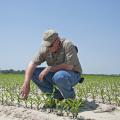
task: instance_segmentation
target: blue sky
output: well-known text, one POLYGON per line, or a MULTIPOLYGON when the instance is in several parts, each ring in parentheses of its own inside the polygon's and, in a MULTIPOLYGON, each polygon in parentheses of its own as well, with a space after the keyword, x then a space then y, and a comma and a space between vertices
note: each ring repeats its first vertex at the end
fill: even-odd
MULTIPOLYGON (((41 46, 42 36, 43 32, 49 28, 53 28, 58 31, 61 37, 65 37, 69 39, 78 46, 79 52, 79 58, 83 69, 83 73, 108 74, 119 74, 120 72, 120 13, 120 0, 0 0, 0 69, 8 69, 12 68, 17 70, 18 69, 26 69, 28 63, 32 58, 41 46)), ((43 67, 46 64, 42 64, 43 67)))

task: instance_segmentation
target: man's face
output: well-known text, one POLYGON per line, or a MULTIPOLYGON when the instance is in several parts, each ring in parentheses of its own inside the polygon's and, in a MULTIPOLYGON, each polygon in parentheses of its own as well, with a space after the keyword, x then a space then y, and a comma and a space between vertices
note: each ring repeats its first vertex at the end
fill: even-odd
POLYGON ((55 53, 56 52, 60 49, 60 41, 57 37, 52 44, 50 45, 52 46, 49 46, 48 50, 49 48, 49 52, 55 53))

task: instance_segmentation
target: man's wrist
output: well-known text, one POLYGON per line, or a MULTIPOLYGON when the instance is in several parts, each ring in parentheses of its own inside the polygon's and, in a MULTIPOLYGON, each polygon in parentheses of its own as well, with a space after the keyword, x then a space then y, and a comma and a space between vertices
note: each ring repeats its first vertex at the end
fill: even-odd
POLYGON ((25 82, 24 83, 29 85, 30 84, 30 80, 25 80, 25 82))
POLYGON ((54 72, 55 72, 55 67, 53 66, 48 66, 49 68, 48 67, 49 71, 54 72))
POLYGON ((51 71, 52 66, 48 66, 47 69, 49 71, 51 71))

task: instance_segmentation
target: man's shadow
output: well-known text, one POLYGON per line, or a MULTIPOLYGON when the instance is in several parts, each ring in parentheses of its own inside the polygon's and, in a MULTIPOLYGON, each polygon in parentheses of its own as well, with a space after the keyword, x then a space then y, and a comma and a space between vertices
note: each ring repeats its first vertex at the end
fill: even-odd
POLYGON ((96 109, 99 105, 95 103, 95 101, 94 100, 90 101, 87 101, 87 99, 82 107, 81 105, 79 112, 89 111, 96 110, 96 109))

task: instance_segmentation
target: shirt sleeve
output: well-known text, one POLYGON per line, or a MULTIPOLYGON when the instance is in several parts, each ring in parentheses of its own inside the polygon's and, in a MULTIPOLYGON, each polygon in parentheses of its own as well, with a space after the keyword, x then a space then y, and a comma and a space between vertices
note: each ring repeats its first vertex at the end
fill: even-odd
POLYGON ((47 54, 47 48, 45 47, 41 47, 35 56, 33 57, 32 62, 36 64, 37 65, 39 65, 44 62, 47 54))
POLYGON ((67 42, 65 46, 65 62, 66 64, 70 64, 76 66, 77 65, 79 60, 78 59, 77 53, 73 44, 71 43, 73 42, 67 42))

